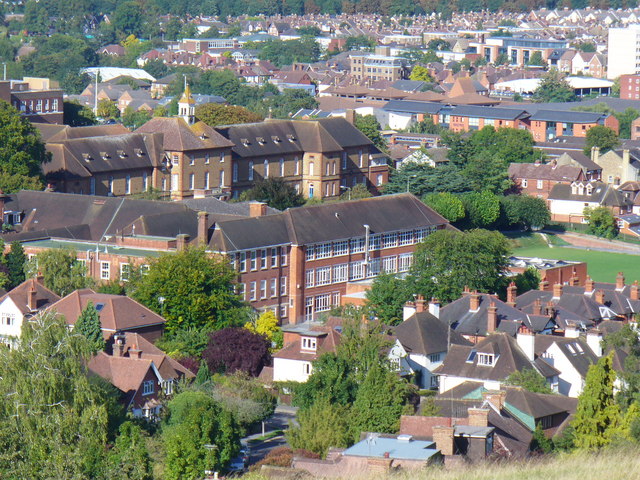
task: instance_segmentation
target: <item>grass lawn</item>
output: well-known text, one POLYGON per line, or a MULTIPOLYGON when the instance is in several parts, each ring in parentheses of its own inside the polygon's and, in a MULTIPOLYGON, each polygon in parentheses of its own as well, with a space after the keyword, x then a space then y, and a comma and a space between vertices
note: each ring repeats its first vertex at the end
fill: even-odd
POLYGON ((588 266, 588 273, 595 281, 606 282, 614 282, 618 271, 624 272, 628 283, 640 278, 640 256, 578 249, 557 247, 549 248, 539 234, 529 235, 520 236, 508 235, 512 240, 514 249, 513 254, 519 256, 544 258, 586 262, 588 266))

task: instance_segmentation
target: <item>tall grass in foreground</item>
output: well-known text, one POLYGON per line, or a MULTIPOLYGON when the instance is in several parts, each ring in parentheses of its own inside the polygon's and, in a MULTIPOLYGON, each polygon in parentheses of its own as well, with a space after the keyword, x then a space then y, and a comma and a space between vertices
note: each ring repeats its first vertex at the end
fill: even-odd
MULTIPOLYGON (((356 478, 350 477, 349 480, 493 480, 548 480, 552 479, 567 480, 633 480, 640 479, 640 448, 624 448, 622 449, 609 449, 596 453, 584 452, 532 459, 524 461, 492 462, 485 462, 449 470, 442 467, 429 467, 419 471, 407 472, 385 475, 376 474, 368 475, 364 474, 356 478)), ((243 477, 244 480, 261 480, 268 477, 253 473, 243 477)))

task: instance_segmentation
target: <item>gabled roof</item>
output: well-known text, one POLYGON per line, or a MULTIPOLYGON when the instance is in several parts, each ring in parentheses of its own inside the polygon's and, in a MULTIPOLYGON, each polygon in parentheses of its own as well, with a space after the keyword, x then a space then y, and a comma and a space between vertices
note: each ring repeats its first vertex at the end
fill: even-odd
POLYGON ((597 203, 604 206, 617 206, 630 207, 633 205, 633 201, 617 190, 610 185, 602 182, 584 182, 585 187, 581 196, 579 193, 572 193, 572 186, 568 184, 555 184, 549 194, 549 200, 569 200, 581 202, 597 203), (586 187, 589 183, 593 189, 591 195, 587 195, 587 191, 586 187))
POLYGON ((510 177, 519 178, 543 180, 549 180, 559 182, 570 182, 578 180, 582 171, 580 167, 568 165, 559 166, 553 163, 547 164, 523 163, 510 163, 508 173, 510 177))
POLYGON ((444 108, 443 104, 419 101, 403 100, 391 100, 381 108, 386 111, 405 113, 412 113, 435 114, 439 113, 444 108))
POLYGON ((451 110, 450 115, 455 116, 461 116, 475 118, 482 118, 508 120, 513 121, 517 119, 529 117, 526 110, 506 109, 494 107, 489 107, 469 105, 459 105, 451 110))
POLYGON ((447 329, 448 325, 427 311, 416 313, 396 327, 394 330, 394 334, 408 353, 426 355, 443 352, 446 352, 448 348, 448 341, 450 338, 451 344, 464 345, 470 345, 472 344, 456 331, 451 330, 448 337, 447 329))
POLYGON ((59 296, 47 288, 35 278, 31 278, 26 280, 7 293, 0 297, 0 303, 4 302, 9 297, 24 316, 46 308, 60 299, 59 296), (36 293, 36 309, 33 311, 29 308, 28 303, 29 292, 33 289, 36 293))
POLYGON ((597 363, 598 358, 584 340, 580 338, 571 338, 547 335, 538 335, 535 339, 535 354, 545 362, 544 353, 555 343, 571 364, 582 377, 585 378, 589 368, 593 364, 597 363))
POLYGON ((91 359, 88 365, 90 371, 108 381, 126 395, 125 397, 130 403, 134 394, 141 386, 150 369, 153 369, 153 360, 146 358, 116 357, 109 355, 104 352, 99 352, 96 356, 91 359))
POLYGON ((539 110, 532 114, 530 119, 533 121, 562 122, 576 124, 586 124, 597 123, 607 115, 599 113, 553 110, 539 110))
POLYGON ((204 123, 200 122, 190 125, 181 117, 157 117, 153 118, 136 130, 136 133, 164 133, 164 139, 163 147, 165 151, 187 151, 228 147, 232 147, 233 143, 221 135, 215 130, 204 123))

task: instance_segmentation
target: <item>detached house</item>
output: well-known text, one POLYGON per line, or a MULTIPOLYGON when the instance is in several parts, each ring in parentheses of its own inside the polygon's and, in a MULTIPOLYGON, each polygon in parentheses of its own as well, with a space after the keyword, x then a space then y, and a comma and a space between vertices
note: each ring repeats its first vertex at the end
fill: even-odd
POLYGON ((548 202, 552 220, 560 222, 579 223, 585 223, 584 211, 585 207, 598 207, 603 206, 609 208, 614 215, 623 215, 632 212, 634 202, 622 192, 615 189, 613 185, 595 181, 576 181, 569 185, 560 183, 553 186, 549 194, 548 202))
POLYGON ((553 186, 559 183, 566 184, 585 180, 583 171, 580 167, 568 165, 558 166, 557 162, 553 161, 549 164, 533 163, 510 163, 508 171, 509 176, 514 182, 516 187, 522 193, 540 198, 547 199, 550 192, 553 186))

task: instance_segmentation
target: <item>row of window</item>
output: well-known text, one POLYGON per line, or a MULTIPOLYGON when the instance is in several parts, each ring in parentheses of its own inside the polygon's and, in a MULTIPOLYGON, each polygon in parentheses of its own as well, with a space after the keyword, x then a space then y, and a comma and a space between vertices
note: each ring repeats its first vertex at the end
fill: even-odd
POLYGON ((247 286, 243 283, 239 283, 237 287, 238 295, 244 300, 252 301, 263 300, 269 298, 276 298, 279 296, 287 296, 287 277, 285 276, 280 277, 278 283, 278 278, 265 279, 258 281, 253 281, 248 283, 248 293, 246 290, 247 286))
POLYGON ((329 311, 332 307, 340 305, 340 292, 332 292, 314 296, 309 296, 305 298, 305 320, 310 321, 314 319, 314 314, 329 311))
MULTIPOLYGON (((538 189, 542 189, 543 187, 543 180, 537 180, 536 183, 536 188, 538 189)), ((528 179, 522 179, 522 186, 523 188, 527 188, 528 186, 528 179)))
POLYGON ((37 99, 34 105, 34 100, 23 100, 25 101, 15 100, 14 103, 14 107, 20 111, 24 113, 30 114, 37 113, 59 113, 59 103, 58 99, 52 99, 51 101, 48 99, 37 99))
POLYGON ((377 276, 380 272, 391 273, 400 273, 409 271, 413 261, 413 253, 400 254, 402 255, 372 259, 367 262, 363 261, 365 260, 305 270, 305 287, 308 288, 359 280, 377 276))
POLYGON ((242 273, 246 272, 249 266, 250 271, 265 270, 269 268, 276 268, 279 266, 287 266, 287 251, 286 247, 274 247, 268 249, 254 250, 247 252, 241 252, 231 255, 231 264, 234 269, 242 273))
MULTIPOLYGON (((323 259, 353 254, 364 253, 366 246, 366 241, 365 237, 360 237, 349 240, 344 240, 336 242, 330 242, 306 246, 305 257, 307 261, 318 259, 323 259)), ((413 245, 422 241, 428 235, 436 230, 436 227, 421 228, 421 229, 381 234, 372 234, 369 238, 369 251, 405 246, 413 245)))

